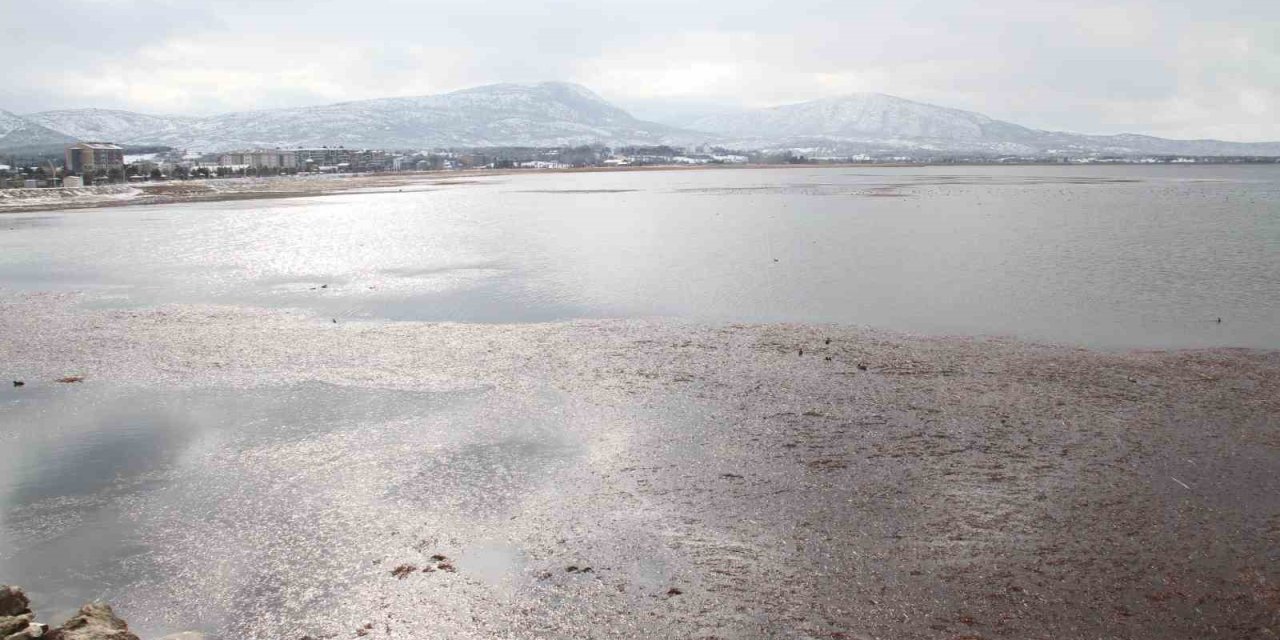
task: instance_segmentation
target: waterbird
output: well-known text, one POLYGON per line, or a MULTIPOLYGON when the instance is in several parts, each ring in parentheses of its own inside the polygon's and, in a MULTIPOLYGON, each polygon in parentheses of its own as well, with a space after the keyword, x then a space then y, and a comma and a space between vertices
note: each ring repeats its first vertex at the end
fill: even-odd
POLYGON ((12 383, 13 387, 21 387, 25 385, 25 381, 15 380, 12 383))

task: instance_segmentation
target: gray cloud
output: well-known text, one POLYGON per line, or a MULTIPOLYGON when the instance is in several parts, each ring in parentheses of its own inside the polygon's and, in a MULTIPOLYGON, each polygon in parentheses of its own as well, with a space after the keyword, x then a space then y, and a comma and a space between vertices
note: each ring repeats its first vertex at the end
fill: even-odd
POLYGON ((269 0, 195 3, 160 0, 55 0, 3 13, 14 23, 0 27, 0 57, 21 63, 0 66, 0 108, 19 112, 91 106, 196 114, 439 92, 498 81, 575 80, 642 114, 661 115, 796 102, 854 91, 876 91, 971 110, 1036 127, 1103 133, 1128 131, 1175 137, 1214 137, 1242 140, 1280 139, 1280 2, 1234 0, 1171 3, 1160 0, 1041 2, 1023 0, 882 2, 603 0, 594 3, 499 0, 464 2, 269 0))

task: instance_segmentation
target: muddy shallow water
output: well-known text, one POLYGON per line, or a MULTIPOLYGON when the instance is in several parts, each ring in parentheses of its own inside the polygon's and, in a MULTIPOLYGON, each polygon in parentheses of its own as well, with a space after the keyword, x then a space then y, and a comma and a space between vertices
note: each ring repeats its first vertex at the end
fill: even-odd
POLYGON ((1122 637, 1266 637, 1280 610, 1280 360, 1275 352, 1103 353, 998 341, 930 339, 836 327, 708 325, 617 321, 514 325, 354 322, 224 307, 168 307, 155 311, 90 310, 73 296, 36 295, 3 302, 0 329, 23 339, 0 342, 0 359, 28 385, 0 391, 6 450, 2 473, 0 574, 27 587, 52 619, 90 597, 106 598, 145 635, 195 628, 219 637, 530 637, 1122 637), (53 382, 69 373, 87 376, 79 384, 53 382))
MULTIPOLYGON (((1152 183, 1016 176, 913 176, 922 186, 812 183, 770 205, 725 192, 672 197, 743 200, 751 224, 716 248, 720 262, 679 257, 705 244, 707 216, 656 214, 648 236, 637 212, 615 202, 625 222, 595 220, 604 199, 646 192, 596 193, 624 177, 502 178, 441 208, 420 208, 445 191, 246 203, 18 216, 0 238, 0 382, 0 420, 0 582, 21 584, 53 623, 87 600, 105 598, 145 638, 194 629, 216 638, 1062 638, 1259 638, 1280 633, 1280 354, 1275 350, 1101 351, 990 338, 938 338, 832 324, 743 324, 776 285, 836 267, 826 262, 784 266, 808 254, 803 241, 759 266, 745 238, 775 238, 765 209, 806 198, 849 204, 853 190, 888 188, 906 195, 879 202, 972 198, 968 183, 1013 183, 1009 198, 1049 198, 1042 188, 1112 189, 1152 183), (529 242, 505 261, 492 258, 519 218, 529 242), (599 247, 565 233, 557 215, 586 223, 599 247), (652 272, 685 276, 687 290, 652 284, 652 272), (583 202, 545 213, 527 198, 583 202), (629 320, 661 305, 683 317, 629 320), (663 243, 658 220, 686 231, 663 243)), ((1145 325, 1134 312, 1210 295, 1184 281, 1189 266, 1147 275, 1172 285, 1083 325, 1030 323, 1031 331, 1078 331, 1113 340, 1146 326, 1154 342, 1249 344, 1273 335, 1230 314, 1223 322, 1145 325)), ((781 318, 820 319, 814 308, 862 313, 833 294, 804 301, 781 292, 781 318)), ((1003 317, 960 299, 975 271, 951 279, 957 295, 930 303, 970 323, 1003 317)), ((1265 259, 1221 295, 1260 319, 1275 309, 1266 298, 1239 297, 1265 284, 1249 276, 1265 259)), ((890 313, 929 326, 938 320, 905 297, 890 313)), ((917 292, 941 285, 938 273, 921 271, 917 292)), ((1265 218, 1255 219, 1256 246, 1270 246, 1265 218)), ((878 210, 878 215, 911 218, 909 208, 878 210)), ((1077 220, 1048 235, 1070 238, 1077 220)), ((804 221, 789 232, 817 235, 804 221)), ((842 265, 873 264, 865 253, 842 265)))

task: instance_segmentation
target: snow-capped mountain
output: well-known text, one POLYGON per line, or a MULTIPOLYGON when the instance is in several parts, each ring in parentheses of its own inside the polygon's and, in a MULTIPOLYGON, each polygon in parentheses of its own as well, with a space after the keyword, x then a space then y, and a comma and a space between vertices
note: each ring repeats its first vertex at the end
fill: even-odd
POLYGON ((7 111, 0 110, 0 150, 28 150, 60 147, 68 142, 74 141, 74 138, 7 111))
POLYGON ((121 141, 131 143, 135 140, 179 136, 189 129, 199 119, 179 116, 155 116, 119 110, 97 109, 79 109, 42 112, 25 116, 28 120, 83 141, 121 141))
POLYGON ((899 153, 916 156, 956 154, 1169 155, 1235 155, 1280 156, 1280 143, 1238 143, 1209 140, 1181 141, 1130 134, 1102 136, 1032 129, 976 113, 922 103, 881 94, 864 93, 764 109, 738 111, 684 121, 677 127, 640 120, 579 85, 561 82, 496 84, 431 96, 375 99, 319 106, 232 113, 208 117, 161 116, 97 109, 51 111, 20 117, 5 113, 0 118, 0 148, 10 145, 2 133, 13 130, 16 140, 105 140, 131 145, 163 145, 201 151, 304 146, 338 146, 395 149, 449 147, 655 144, 690 145, 708 143, 737 148, 817 148, 836 153, 899 153))
POLYGON ((1280 155, 1280 143, 1238 143, 1209 140, 1172 140, 1129 134, 1102 136, 1038 130, 999 120, 974 112, 936 106, 877 93, 860 93, 790 105, 707 116, 690 122, 688 128, 728 136, 730 146, 755 147, 822 147, 843 151, 891 151, 897 149, 920 152, 1018 154, 1077 154, 1100 153, 1120 155, 1166 154, 1213 155, 1280 155))
POLYGON ((876 93, 860 93, 840 97, 700 119, 689 124, 690 128, 720 133, 739 138, 761 137, 773 139, 802 138, 858 139, 869 135, 886 138, 929 138, 953 140, 980 140, 994 136, 1023 136, 1033 133, 1029 129, 998 121, 976 113, 934 106, 876 93))
POLYGON ((336 146, 382 148, 419 148, 449 146, 545 146, 595 143, 628 144, 654 144, 689 141, 702 137, 667 126, 638 120, 580 85, 558 82, 529 84, 496 84, 438 95, 367 100, 321 106, 233 113, 203 118, 163 117, 104 110, 72 110, 32 114, 31 119, 71 135, 138 145, 162 145, 211 151, 259 147, 336 146))

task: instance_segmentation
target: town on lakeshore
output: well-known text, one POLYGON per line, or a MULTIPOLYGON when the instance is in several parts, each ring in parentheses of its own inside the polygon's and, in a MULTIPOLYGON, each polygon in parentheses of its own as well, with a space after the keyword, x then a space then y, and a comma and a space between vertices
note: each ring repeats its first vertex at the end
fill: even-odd
POLYGON ((343 146, 255 149, 207 153, 159 146, 132 146, 105 141, 87 141, 66 145, 62 158, 52 152, 0 154, 0 189, 73 187, 180 180, 327 174, 465 170, 486 169, 492 170, 710 166, 719 165, 875 164, 892 165, 962 164, 1235 164, 1280 162, 1280 158, 1265 156, 1213 156, 1037 155, 1019 156, 882 153, 833 154, 821 148, 742 150, 706 145, 680 147, 668 145, 611 147, 602 144, 552 147, 491 147, 406 150, 347 148, 343 146))

